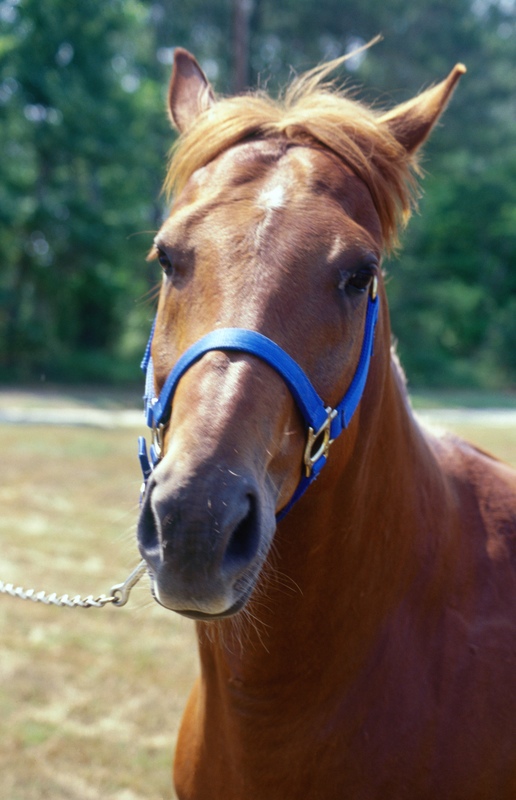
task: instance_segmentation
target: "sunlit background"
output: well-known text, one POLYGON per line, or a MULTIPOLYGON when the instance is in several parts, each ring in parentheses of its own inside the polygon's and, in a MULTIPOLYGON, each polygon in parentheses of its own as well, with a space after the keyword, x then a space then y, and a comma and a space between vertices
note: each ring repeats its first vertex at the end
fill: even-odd
POLYGON ((165 97, 174 47, 180 45, 194 52, 219 93, 259 86, 274 92, 295 72, 353 50, 380 33, 384 41, 360 56, 351 59, 337 77, 368 100, 384 107, 403 100, 445 75, 458 60, 469 68, 442 123, 426 149, 425 197, 403 240, 403 253, 388 267, 393 326, 412 387, 470 387, 507 388, 516 382, 516 11, 514 0, 307 0, 164 0, 155 3, 142 0, 1 0, 0 17, 0 381, 134 381, 152 310, 146 296, 158 279, 155 267, 145 264, 145 256, 166 209, 160 191, 168 150, 174 138, 165 113, 165 97))

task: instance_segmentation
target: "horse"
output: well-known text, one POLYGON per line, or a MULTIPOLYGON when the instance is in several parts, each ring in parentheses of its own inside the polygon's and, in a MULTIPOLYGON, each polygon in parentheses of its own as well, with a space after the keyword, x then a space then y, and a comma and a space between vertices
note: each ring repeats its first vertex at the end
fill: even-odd
POLYGON ((381 258, 392 249, 417 199, 420 149, 445 108, 465 68, 459 63, 445 79, 389 111, 363 104, 329 77, 342 58, 296 77, 277 100, 260 91, 218 98, 193 55, 177 48, 167 102, 171 119, 179 132, 164 185, 174 196, 171 212, 155 238, 151 254, 163 272, 154 329, 146 360, 151 362, 148 418, 154 432, 154 467, 149 467, 137 533, 139 549, 148 566, 155 598, 163 606, 195 621, 201 671, 188 699, 178 735, 173 774, 179 800, 493 800, 515 800, 516 791, 516 471, 455 436, 424 430, 412 410, 402 369, 393 349, 381 258))

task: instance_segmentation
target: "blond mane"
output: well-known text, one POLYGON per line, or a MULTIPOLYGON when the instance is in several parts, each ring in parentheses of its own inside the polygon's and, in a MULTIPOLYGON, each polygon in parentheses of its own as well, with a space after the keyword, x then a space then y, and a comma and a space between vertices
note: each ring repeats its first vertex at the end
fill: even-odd
POLYGON ((379 215, 385 244, 388 249, 396 245, 399 225, 408 219, 415 199, 416 176, 419 171, 416 157, 409 154, 380 119, 384 113, 351 98, 345 90, 325 81, 328 74, 343 63, 347 57, 342 57, 307 72, 294 80, 279 99, 273 99, 261 91, 217 100, 210 108, 200 114, 186 133, 179 137, 172 150, 165 188, 168 195, 180 193, 193 173, 233 146, 244 140, 282 137, 292 143, 315 144, 331 150, 358 175, 368 187, 379 215))

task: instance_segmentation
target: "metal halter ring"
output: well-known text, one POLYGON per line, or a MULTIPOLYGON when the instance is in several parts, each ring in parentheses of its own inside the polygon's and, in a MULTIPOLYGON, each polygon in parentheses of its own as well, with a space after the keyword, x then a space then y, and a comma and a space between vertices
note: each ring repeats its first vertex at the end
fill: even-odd
POLYGON ((331 438, 331 423, 337 414, 337 410, 327 407, 326 412, 328 417, 316 433, 312 427, 308 428, 307 442, 304 453, 305 476, 309 478, 315 465, 321 457, 328 457, 329 448, 333 441, 331 438), (319 439, 321 440, 314 454, 313 450, 319 439))
POLYGON ((164 435, 165 426, 166 425, 162 424, 152 426, 152 446, 153 446, 155 455, 158 460, 161 459, 163 453, 164 435))

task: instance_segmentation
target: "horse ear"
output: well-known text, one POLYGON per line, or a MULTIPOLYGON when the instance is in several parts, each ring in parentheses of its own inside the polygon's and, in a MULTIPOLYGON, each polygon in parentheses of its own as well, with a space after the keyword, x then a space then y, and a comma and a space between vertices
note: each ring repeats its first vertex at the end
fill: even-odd
POLYGON ((182 48, 176 48, 174 52, 174 64, 169 89, 169 110, 171 121, 181 133, 185 132, 194 121, 198 114, 210 107, 214 102, 214 95, 210 84, 194 56, 182 48))
POLYGON ((380 118, 380 124, 388 126, 394 136, 405 148, 408 153, 414 153, 424 142, 429 135, 433 127, 445 109, 461 76, 467 71, 463 64, 457 64, 444 81, 428 89, 421 94, 389 111, 380 118))

